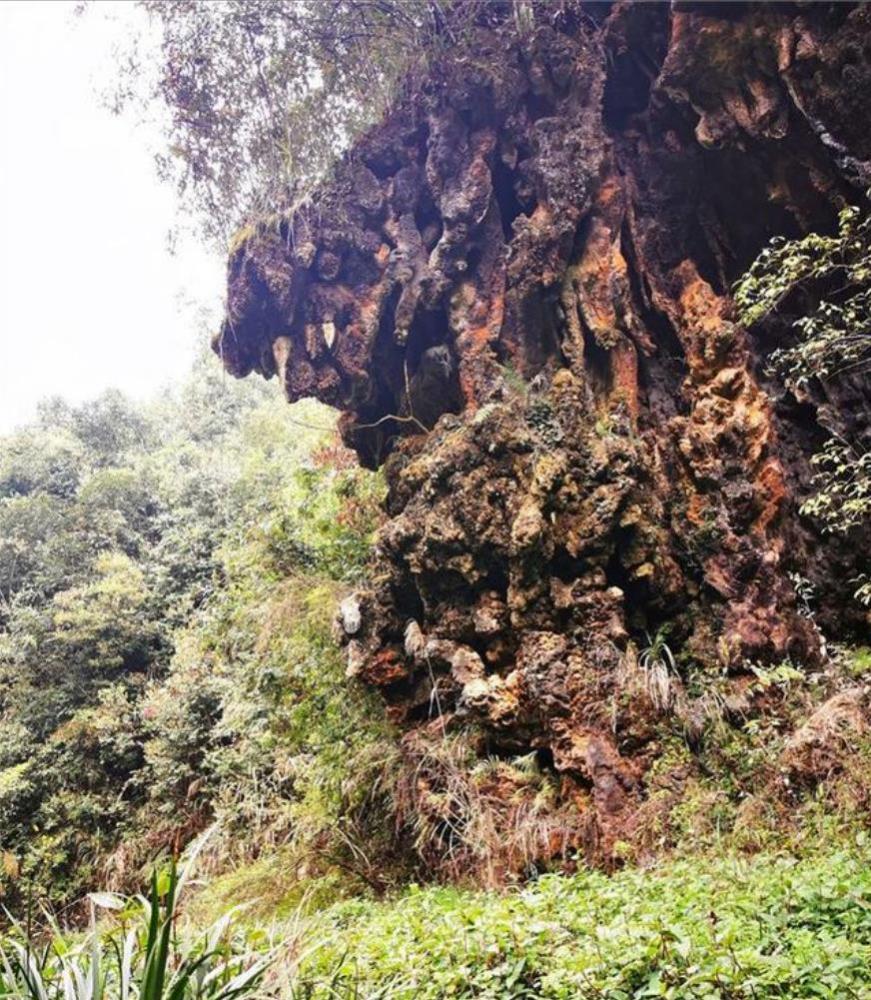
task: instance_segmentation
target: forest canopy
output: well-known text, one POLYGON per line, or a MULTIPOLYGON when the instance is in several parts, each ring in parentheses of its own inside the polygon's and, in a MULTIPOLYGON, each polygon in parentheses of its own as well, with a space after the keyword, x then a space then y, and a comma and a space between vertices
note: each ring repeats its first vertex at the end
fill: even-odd
POLYGON ((205 354, 186 382, 146 404, 136 404, 114 391, 78 407, 55 399, 42 404, 36 422, 0 439, 0 848, 6 860, 0 884, 7 905, 30 893, 65 904, 96 884, 136 885, 142 866, 163 849, 184 844, 220 812, 226 815, 228 839, 239 822, 255 837, 258 826, 248 813, 254 808, 274 838, 282 836, 299 801, 309 799, 309 822, 316 824, 338 807, 340 774, 320 755, 352 754, 380 724, 360 720, 368 700, 337 716, 336 655, 330 650, 329 629, 335 596, 363 571, 380 493, 379 478, 359 471, 336 444, 330 412, 312 403, 291 416, 270 385, 229 381, 205 354))

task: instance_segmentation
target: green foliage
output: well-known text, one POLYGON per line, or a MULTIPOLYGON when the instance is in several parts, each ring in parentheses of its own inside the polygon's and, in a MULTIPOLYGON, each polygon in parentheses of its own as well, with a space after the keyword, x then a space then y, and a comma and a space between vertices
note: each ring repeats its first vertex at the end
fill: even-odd
POLYGON ((860 454, 848 444, 838 440, 829 440, 813 461, 818 470, 814 480, 818 492, 802 506, 802 512, 818 518, 828 532, 845 533, 868 522, 871 517, 871 451, 860 454))
POLYGON ((423 1000, 450 997, 500 1000, 670 997, 674 998, 867 997, 871 963, 871 869, 865 849, 854 849, 801 861, 787 856, 761 856, 749 861, 733 857, 675 862, 662 869, 627 869, 613 876, 588 872, 572 877, 546 875, 520 891, 503 895, 465 892, 454 889, 413 889, 390 903, 348 902, 329 910, 313 932, 322 945, 303 961, 292 996, 299 998, 374 997, 423 1000))
POLYGON ((51 601, 51 638, 61 659, 74 661, 86 670, 113 673, 122 668, 132 671, 145 666, 149 658, 149 648, 154 642, 156 625, 148 619, 145 606, 149 596, 142 570, 123 552, 114 551, 101 554, 95 559, 93 567, 94 578, 83 585, 56 594, 51 601))
POLYGON ((446 997, 492 1000, 622 1000, 662 997, 686 1000, 790 997, 866 998, 871 970, 871 870, 865 834, 804 859, 784 854, 685 860, 657 868, 628 868, 611 875, 586 870, 573 876, 548 875, 508 893, 414 886, 381 903, 359 898, 335 902, 307 919, 292 911, 266 934, 249 921, 246 932, 232 922, 240 908, 225 913, 203 932, 178 914, 178 900, 186 874, 177 875, 174 865, 152 876, 149 900, 96 892, 90 896, 91 928, 84 934, 69 936, 53 921, 48 942, 17 924, 0 944, 0 996, 46 1000, 171 1000, 212 1000, 253 995, 293 1000, 380 998, 400 1000, 442 1000, 446 997))
MULTIPOLYGON (((800 305, 800 315, 790 321, 796 342, 772 352, 769 365, 799 397, 813 381, 824 382, 854 378, 871 371, 871 216, 852 205, 841 210, 837 234, 830 236, 811 234, 793 241, 777 238, 760 255, 736 287, 735 298, 743 322, 751 325, 769 318, 793 299, 800 305)), ((814 484, 817 492, 802 505, 801 512, 817 519, 825 531, 845 534, 868 523, 871 512, 871 453, 857 442, 846 439, 833 427, 833 436, 813 459, 816 469, 814 484)), ((871 583, 866 576, 856 580, 858 600, 871 605, 871 583)))
POLYGON ((291 840, 301 855, 316 841, 321 855, 351 855, 357 824, 376 823, 378 768, 385 764, 387 743, 380 713, 365 697, 351 698, 329 631, 335 601, 364 572, 382 493, 379 477, 360 471, 337 443, 330 413, 311 402, 292 411, 265 386, 225 380, 213 358, 202 358, 186 384, 143 407, 112 394, 77 409, 56 400, 42 406, 38 423, 0 441, 0 851, 16 861, 0 879, 8 904, 29 893, 63 904, 108 876, 115 885, 134 884, 156 849, 184 842, 217 816, 225 829, 210 850, 235 865, 254 853, 291 840))
POLYGON ((187 867, 179 873, 173 860, 165 871, 152 872, 149 897, 126 898, 110 893, 90 894, 91 927, 84 935, 68 936, 51 920, 51 939, 45 944, 19 924, 13 924, 12 933, 0 946, 0 996, 28 1000, 228 1000, 255 995, 271 960, 271 954, 254 951, 232 925, 232 911, 199 935, 180 937, 175 926, 179 916, 179 898, 189 872, 187 867), (97 925, 97 909, 112 915, 97 925))
POLYGON ((776 237, 760 255, 736 287, 735 298, 743 323, 752 325, 763 320, 799 291, 810 293, 813 306, 793 323, 799 339, 795 346, 777 350, 770 361, 791 385, 800 386, 811 378, 829 379, 852 372, 867 370, 871 360, 871 220, 853 205, 840 212, 838 233, 830 237, 813 234, 791 241, 776 237))
MULTIPOLYGON (((393 849, 386 778, 395 762, 396 748, 372 695, 348 684, 329 627, 340 589, 309 576, 276 582, 260 574, 257 564, 235 571, 229 587, 218 594, 182 640, 169 677, 147 695, 143 710, 147 715, 150 817, 170 825, 181 802, 190 811, 204 809, 218 820, 222 850, 242 865, 262 850, 284 848, 290 873, 303 869, 312 877, 333 863, 342 866, 350 889, 381 879, 389 881, 390 871, 379 871, 379 858, 393 849)), ((294 876, 285 880, 287 893, 294 894, 294 876)))
POLYGON ((866 646, 855 649, 849 664, 849 669, 852 676, 856 678, 863 677, 871 672, 871 648, 866 646))

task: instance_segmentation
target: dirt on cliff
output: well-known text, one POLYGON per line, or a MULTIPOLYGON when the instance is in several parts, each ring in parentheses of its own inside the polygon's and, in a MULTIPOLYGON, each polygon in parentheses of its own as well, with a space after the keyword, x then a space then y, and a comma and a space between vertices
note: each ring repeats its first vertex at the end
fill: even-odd
MULTIPOLYGON (((389 490, 370 586, 344 604, 339 623, 350 672, 380 689, 417 765, 416 808, 446 796, 445 770, 422 764, 422 749, 460 729, 475 731, 477 759, 533 755, 558 781, 539 853, 553 855, 583 846, 591 860, 612 859, 643 818, 657 755, 656 718, 678 712, 692 741, 713 702, 704 692, 707 677, 721 715, 749 711, 751 667, 785 661, 813 669, 825 659, 825 636, 867 636, 867 615, 849 596, 868 549, 824 537, 797 511, 811 489, 810 457, 833 428, 868 435, 871 388, 852 384, 849 406, 820 390, 799 402, 764 371, 783 326, 750 332, 738 324, 729 289, 770 237, 832 230, 842 205, 862 202, 871 180, 871 7, 847 4, 579 4, 533 5, 534 26, 521 38, 498 4, 485 5, 470 42, 440 59, 424 81, 350 151, 314 199, 251 231, 231 253, 226 320, 216 346, 231 373, 279 376, 290 400, 313 396, 342 410, 342 436, 368 467, 385 466, 389 490), (818 596, 813 617, 796 591, 798 577, 818 596)), ((488 795, 525 803, 517 781, 496 775, 488 795)), ((791 750, 795 760, 815 746, 810 736, 791 750)))

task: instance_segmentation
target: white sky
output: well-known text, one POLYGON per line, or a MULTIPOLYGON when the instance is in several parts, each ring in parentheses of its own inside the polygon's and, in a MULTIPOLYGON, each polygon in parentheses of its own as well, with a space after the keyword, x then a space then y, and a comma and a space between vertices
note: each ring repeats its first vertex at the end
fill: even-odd
POLYGON ((1 0, 0 11, 0 433, 32 416, 38 399, 58 394, 77 403, 113 386, 139 398, 186 371, 197 339, 197 310, 206 307, 218 316, 224 275, 223 260, 188 237, 171 256, 167 249, 167 233, 178 221, 178 203, 172 187, 157 180, 151 152, 160 146, 159 130, 136 125, 132 117, 116 117, 103 107, 98 94, 110 86, 116 66, 115 41, 142 14, 128 2, 99 2, 81 18, 74 15, 72 2, 1 0))

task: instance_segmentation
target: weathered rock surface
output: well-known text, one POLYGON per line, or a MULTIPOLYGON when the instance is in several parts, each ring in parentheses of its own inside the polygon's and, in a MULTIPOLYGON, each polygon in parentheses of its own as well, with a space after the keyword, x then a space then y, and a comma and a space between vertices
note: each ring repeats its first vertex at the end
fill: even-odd
MULTIPOLYGON (((832 229, 839 206, 860 200, 871 179, 871 8, 846 4, 615 4, 535 7, 536 30, 520 44, 492 4, 468 53, 445 57, 425 85, 357 144, 313 202, 243 240, 230 259, 227 316, 217 347, 231 373, 278 375, 290 400, 312 395, 342 410, 342 436, 368 466, 385 464, 390 492, 371 587, 342 608, 349 672, 381 688, 395 718, 412 731, 440 714, 445 728, 474 722, 484 735, 482 753, 538 753, 562 777, 564 793, 595 827, 596 850, 605 858, 632 826, 657 749, 647 717, 663 698, 626 685, 627 663, 667 624, 666 687, 694 668, 739 674, 749 660, 812 664, 821 657, 821 630, 845 635, 868 626, 860 608, 851 609, 849 580, 860 570, 863 548, 824 540, 797 510, 810 487, 809 457, 821 442, 838 400, 811 397, 799 403, 763 373, 777 329, 750 333, 737 324, 728 289, 772 235, 832 229), (802 611, 790 574, 808 578, 818 596, 815 623, 802 611)), ((839 419, 868 434, 869 390, 860 384, 839 419)))

